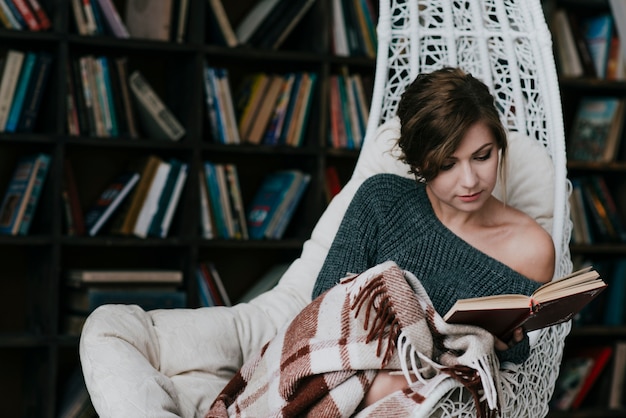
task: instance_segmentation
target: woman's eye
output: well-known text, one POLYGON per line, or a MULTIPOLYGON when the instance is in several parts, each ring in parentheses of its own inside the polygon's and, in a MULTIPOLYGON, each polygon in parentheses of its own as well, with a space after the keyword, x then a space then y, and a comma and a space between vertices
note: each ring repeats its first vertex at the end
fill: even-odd
POLYGON ((487 152, 487 153, 476 156, 476 160, 483 161, 488 160, 491 156, 491 151, 487 152))
POLYGON ((441 171, 446 171, 452 169, 454 165, 454 163, 444 163, 440 168, 441 171))

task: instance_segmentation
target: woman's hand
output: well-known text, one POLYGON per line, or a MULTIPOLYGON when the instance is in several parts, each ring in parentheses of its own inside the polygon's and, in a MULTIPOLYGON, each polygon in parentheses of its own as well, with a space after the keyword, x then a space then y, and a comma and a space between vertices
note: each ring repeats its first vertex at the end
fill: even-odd
POLYGON ((524 334, 523 329, 520 327, 515 329, 511 338, 508 343, 504 342, 496 337, 494 346, 496 350, 500 351, 504 351, 511 348, 515 345, 520 342, 524 339, 524 334))

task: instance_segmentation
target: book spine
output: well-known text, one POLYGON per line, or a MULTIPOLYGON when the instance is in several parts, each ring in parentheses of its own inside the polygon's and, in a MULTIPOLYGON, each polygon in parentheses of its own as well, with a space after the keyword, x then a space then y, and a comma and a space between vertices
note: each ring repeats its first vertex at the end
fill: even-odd
POLYGON ((51 159, 50 155, 41 154, 37 157, 40 162, 36 173, 32 190, 27 202, 24 214, 19 229, 19 235, 27 235, 29 231, 43 188, 44 183, 48 173, 51 159))
POLYGON ((25 55, 23 52, 15 50, 9 50, 6 57, 5 64, 0 83, 0 131, 5 131, 6 124, 17 85, 22 65, 25 55))
POLYGON ((7 0, 12 2, 13 4, 26 23, 29 30, 33 31, 37 31, 41 30, 41 27, 33 12, 25 0, 7 0))
POLYGON ((32 77, 34 67, 38 56, 33 52, 28 52, 25 57, 16 90, 7 121, 5 129, 6 132, 15 132, 17 128, 18 122, 23 109, 27 90, 32 77))
POLYGON ((29 88, 26 94, 25 101, 18 125, 17 131, 22 132, 33 132, 39 112, 43 98, 44 92, 50 76, 53 58, 52 55, 46 52, 39 52, 37 63, 35 67, 32 81, 29 84, 29 88))

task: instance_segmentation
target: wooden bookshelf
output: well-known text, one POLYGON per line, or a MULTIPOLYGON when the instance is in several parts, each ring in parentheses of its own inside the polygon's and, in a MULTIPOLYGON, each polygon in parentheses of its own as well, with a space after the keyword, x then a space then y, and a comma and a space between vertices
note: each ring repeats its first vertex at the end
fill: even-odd
MULTIPOLYGON (((327 141, 329 118, 327 83, 330 76, 346 66, 351 72, 373 77, 375 62, 370 57, 335 57, 329 50, 331 1, 317 1, 278 50, 263 50, 245 46, 231 48, 220 45, 213 36, 209 2, 205 0, 190 0, 186 35, 182 43, 135 39, 121 39, 106 35, 83 36, 77 33, 70 1, 40 0, 52 22, 52 29, 44 32, 0 29, 0 44, 18 49, 47 51, 54 56, 53 67, 34 131, 27 134, 0 133, 0 190, 4 193, 17 157, 30 153, 47 151, 52 157, 52 163, 30 232, 27 236, 0 236, 0 257, 3 267, 1 290, 3 302, 0 312, 0 390, 6 402, 3 417, 53 417, 57 415, 64 384, 73 371, 79 366, 78 337, 69 335, 64 330, 64 275, 70 269, 103 268, 158 268, 182 270, 189 308, 199 306, 195 270, 201 261, 214 260, 232 300, 236 300, 270 267, 296 258, 327 203, 324 185, 324 172, 328 165, 336 165, 344 183, 348 180, 359 150, 334 150, 327 141), (232 89, 251 71, 282 73, 290 71, 311 71, 319 75, 303 145, 297 148, 243 145, 221 145, 211 141, 204 94, 202 69, 205 58, 212 65, 229 68, 232 89), (66 114, 66 61, 85 54, 100 54, 112 57, 127 56, 129 69, 140 69, 185 128, 186 134, 179 142, 159 141, 143 137, 136 140, 68 135, 66 114), (63 160, 69 158, 75 171, 81 207, 86 210, 110 180, 129 161, 149 154, 177 158, 189 164, 189 174, 167 238, 141 238, 104 234, 93 237, 67 235, 62 198, 63 160), (271 171, 284 168, 299 168, 313 175, 311 183, 282 240, 203 240, 200 230, 199 187, 197 174, 203 161, 208 160, 237 164, 244 203, 250 202, 263 176, 271 171)), ((256 1, 246 0, 237 2, 223 1, 230 19, 236 24, 256 1)), ((125 0, 114 0, 118 9, 123 15, 125 0)))
MULTIPOLYGON (((565 124, 566 140, 572 136, 572 126, 578 104, 583 97, 594 96, 612 96, 620 98, 626 98, 626 78, 622 77, 616 80, 610 80, 600 77, 584 74, 579 77, 567 77, 560 73, 560 84, 565 124)), ((604 321, 605 304, 590 305, 585 315, 574 321, 572 332, 567 339, 565 347, 565 357, 569 348, 597 345, 614 345, 619 341, 626 340, 624 332, 625 318, 620 326, 608 326, 604 321)), ((607 184, 616 204, 621 219, 626 219, 626 208, 623 193, 625 185, 626 157, 624 143, 624 133, 622 132, 621 143, 616 160, 609 162, 587 161, 568 161, 568 177, 571 179, 589 176, 600 176, 607 184)), ((592 263, 598 268, 610 287, 615 280, 626 280, 626 277, 615 277, 612 273, 616 261, 626 257, 626 243, 622 241, 608 241, 599 239, 589 243, 578 243, 573 241, 570 248, 575 264, 592 263)), ((549 417, 615 417, 623 415, 625 409, 609 409, 608 398, 611 388, 610 380, 613 372, 613 357, 578 409, 574 411, 550 411, 549 417)), ((545 0, 544 5, 549 16, 557 8, 562 8, 579 17, 592 16, 612 11, 608 0, 545 0)), ((555 41, 555 48, 559 47, 555 41)))

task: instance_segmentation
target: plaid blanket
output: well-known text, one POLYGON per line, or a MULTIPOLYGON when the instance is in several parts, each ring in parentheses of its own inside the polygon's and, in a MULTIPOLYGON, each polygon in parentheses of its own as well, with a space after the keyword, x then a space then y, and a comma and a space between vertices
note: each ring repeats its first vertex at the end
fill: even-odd
POLYGON ((260 353, 241 368, 216 399, 206 417, 364 417, 398 416, 427 417, 439 397, 453 384, 466 386, 474 398, 478 416, 494 415, 497 408, 497 391, 493 381, 497 379, 498 365, 493 348, 493 336, 480 328, 447 324, 434 309, 428 296, 416 277, 389 260, 358 275, 349 276, 308 305, 285 329, 263 347, 260 353), (381 369, 402 371, 407 382, 407 388, 393 393, 365 408, 360 405, 376 374, 381 369))

